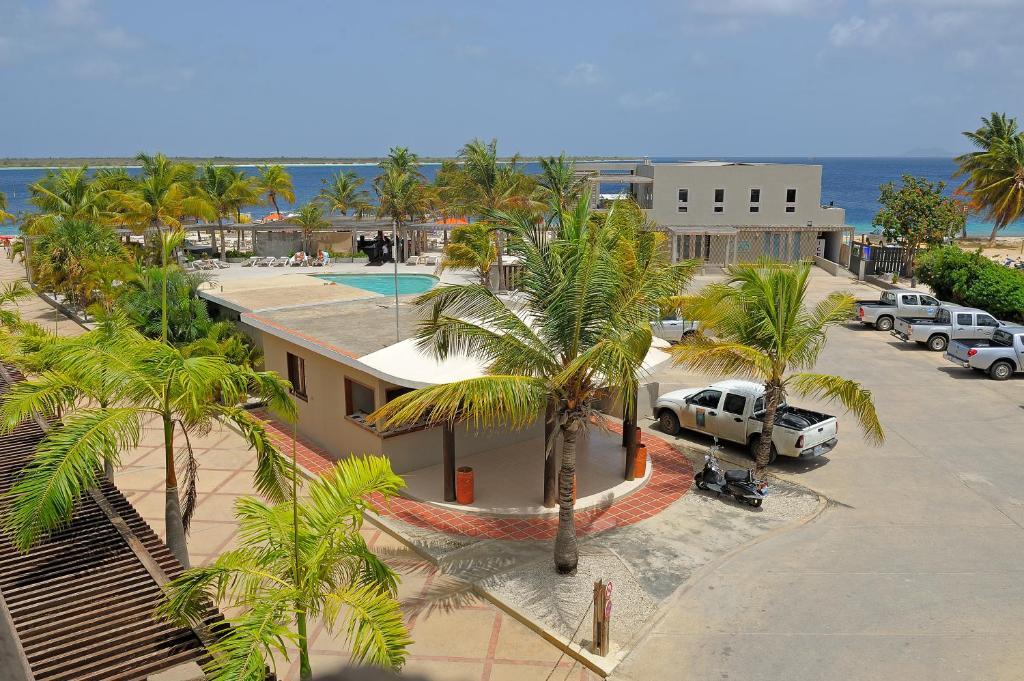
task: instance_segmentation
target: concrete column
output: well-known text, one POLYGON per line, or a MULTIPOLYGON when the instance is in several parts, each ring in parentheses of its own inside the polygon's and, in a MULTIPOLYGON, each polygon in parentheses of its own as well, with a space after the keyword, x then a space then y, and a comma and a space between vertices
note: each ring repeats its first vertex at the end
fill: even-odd
POLYGON ((456 501, 455 483, 456 468, 455 463, 455 440, 454 423, 448 422, 443 425, 442 434, 443 479, 443 486, 444 500, 448 502, 452 502, 456 501))
POLYGON ((671 262, 674 264, 679 262, 679 236, 671 232, 671 262))

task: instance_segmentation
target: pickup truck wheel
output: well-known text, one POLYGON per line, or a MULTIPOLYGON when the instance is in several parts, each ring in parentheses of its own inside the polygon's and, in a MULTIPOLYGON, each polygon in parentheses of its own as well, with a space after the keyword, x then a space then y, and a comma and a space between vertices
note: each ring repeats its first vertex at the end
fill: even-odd
POLYGON ((662 432, 669 435, 677 435, 680 430, 680 423, 678 417, 669 409, 662 409, 659 413, 659 424, 662 432))
MULTIPOLYGON (((750 439, 748 447, 748 452, 751 458, 756 461, 761 439, 761 435, 757 435, 750 439)), ((768 464, 774 463, 777 458, 777 449, 773 443, 770 449, 768 464)))
POLYGON ((929 338, 928 343, 929 349, 936 352, 942 352, 948 347, 948 339, 942 335, 937 334, 929 338))
POLYGON ((878 318, 875 324, 876 329, 882 331, 891 331, 893 327, 893 318, 886 316, 878 318))
POLYGON ((997 361, 990 367, 988 372, 991 379, 1002 381, 1009 379, 1012 375, 1014 371, 1013 366, 1008 362, 1004 361, 997 361))

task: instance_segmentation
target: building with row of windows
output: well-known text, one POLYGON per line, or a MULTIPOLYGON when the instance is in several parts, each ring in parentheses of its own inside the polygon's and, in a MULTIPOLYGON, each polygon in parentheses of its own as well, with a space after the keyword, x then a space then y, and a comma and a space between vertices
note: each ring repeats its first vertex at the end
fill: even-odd
POLYGON ((580 163, 576 168, 590 180, 594 203, 625 195, 631 196, 658 227, 669 235, 672 260, 698 258, 710 265, 723 265, 766 257, 785 262, 818 258, 847 266, 853 229, 845 224, 845 210, 831 205, 823 206, 821 200, 821 165, 804 164, 741 163, 716 161, 661 163, 645 161, 580 163))

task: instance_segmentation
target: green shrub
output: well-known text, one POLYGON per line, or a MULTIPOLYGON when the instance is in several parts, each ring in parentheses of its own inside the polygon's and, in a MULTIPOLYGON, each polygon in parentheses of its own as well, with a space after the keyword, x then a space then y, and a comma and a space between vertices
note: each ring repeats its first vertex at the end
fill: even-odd
POLYGON ((253 252, 249 251, 227 250, 225 254, 225 258, 246 258, 251 257, 255 254, 253 252))
POLYGON ((930 286, 940 299, 983 309, 1003 320, 1024 322, 1024 272, 1007 268, 989 260, 977 252, 971 253, 954 246, 947 246, 930 250, 920 257, 916 270, 919 279, 930 286))

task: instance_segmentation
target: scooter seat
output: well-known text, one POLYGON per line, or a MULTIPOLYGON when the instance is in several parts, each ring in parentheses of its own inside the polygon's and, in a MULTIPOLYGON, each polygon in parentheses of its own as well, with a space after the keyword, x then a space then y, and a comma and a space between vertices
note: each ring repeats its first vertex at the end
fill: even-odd
POLYGON ((732 482, 739 482, 746 481, 748 476, 748 471, 735 469, 725 471, 725 480, 732 482))

